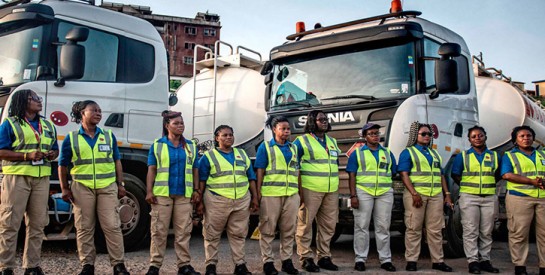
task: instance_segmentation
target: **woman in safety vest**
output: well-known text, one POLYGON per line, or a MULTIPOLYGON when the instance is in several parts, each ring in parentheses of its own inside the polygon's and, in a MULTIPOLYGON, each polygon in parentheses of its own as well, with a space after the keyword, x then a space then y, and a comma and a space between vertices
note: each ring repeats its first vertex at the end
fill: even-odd
POLYGON ((81 125, 79 130, 70 132, 64 140, 61 149, 58 171, 62 194, 62 199, 73 202, 78 253, 82 268, 80 275, 94 274, 94 266, 96 255, 94 243, 95 224, 97 218, 104 233, 110 259, 110 263, 113 267, 113 273, 123 275, 130 274, 124 264, 124 252, 123 237, 120 225, 119 208, 119 198, 125 196, 122 167, 116 138, 111 131, 102 129, 97 126, 101 120, 102 116, 100 106, 92 100, 74 102, 71 113, 72 121, 81 125), (70 170, 72 181, 69 187, 67 178, 68 168, 70 164, 74 165, 70 170))
POLYGON ((171 221, 173 225, 175 240, 174 244, 177 258, 178 275, 200 275, 190 264, 189 242, 191 237, 193 204, 200 201, 199 190, 193 187, 198 187, 198 177, 197 152, 195 143, 184 138, 183 133, 185 128, 181 112, 163 111, 163 137, 155 141, 149 152, 148 158, 147 191, 146 201, 151 204, 151 225, 150 266, 146 275, 159 275, 159 270, 162 265, 165 253, 169 228, 171 221))
POLYGON ((514 128, 511 134, 511 140, 516 147, 512 150, 505 153, 502 159, 502 165, 501 172, 502 176, 507 182, 506 208, 507 212, 509 236, 509 247, 512 261, 515 266, 515 275, 527 274, 526 267, 526 263, 529 247, 529 234, 533 219, 535 219, 535 227, 537 247, 537 252, 539 260, 539 275, 545 275, 545 189, 543 179, 545 176, 545 153, 540 150, 536 150, 532 145, 535 139, 535 131, 528 126, 520 126, 514 128))
POLYGON ((269 141, 265 141, 259 146, 256 156, 255 167, 257 171, 257 188, 260 199, 260 218, 259 229, 261 234, 260 243, 261 252, 264 264, 262 269, 266 275, 275 275, 279 273, 274 266, 274 258, 271 244, 274 239, 277 225, 280 230, 280 255, 282 262, 282 271, 291 274, 299 274, 298 270, 294 267, 291 259, 293 252, 293 247, 296 227, 297 213, 300 201, 298 191, 298 176, 297 149, 289 140, 291 132, 289 122, 284 116, 273 117, 271 115, 265 124, 272 130, 274 138, 269 141))
POLYGON ((320 268, 335 271, 339 269, 331 260, 330 242, 335 231, 339 211, 338 202, 338 186, 339 182, 338 171, 338 158, 341 152, 335 139, 325 134, 332 128, 325 113, 319 109, 309 112, 304 130, 305 134, 297 138, 293 144, 297 146, 298 158, 300 165, 300 180, 299 184, 300 200, 300 205, 296 235, 297 249, 303 268, 309 272, 319 272, 320 268), (312 222, 316 219, 317 228, 316 241, 318 261, 318 266, 313 262, 314 254, 310 247, 312 238, 312 222))
POLYGON ((460 194, 458 202, 460 209, 463 231, 463 243, 464 249, 468 262, 469 273, 476 274, 481 274, 481 270, 492 273, 499 273, 498 269, 493 267, 490 261, 490 253, 492 246, 492 232, 495 224, 496 182, 495 174, 499 167, 499 158, 496 152, 488 150, 486 144, 486 130, 478 125, 468 129, 468 139, 471 145, 470 149, 457 155, 454 161, 451 174, 454 181, 460 185, 460 194))
POLYGON ((390 230, 391 216, 394 199, 392 184, 392 176, 396 174, 396 163, 395 158, 389 149, 380 145, 380 124, 368 123, 362 127, 361 135, 366 141, 365 145, 355 150, 349 157, 346 170, 349 174, 349 183, 351 203, 354 216, 354 241, 355 263, 354 269, 358 271, 365 271, 370 242, 369 233, 370 218, 373 217, 376 244, 382 269, 391 272, 397 271, 392 262, 390 244, 390 230))
POLYGON ((199 187, 203 197, 198 208, 199 214, 204 211, 203 230, 205 253, 206 275, 215 275, 218 261, 218 248, 222 232, 226 228, 230 246, 232 259, 235 265, 234 274, 239 275, 251 274, 246 266, 244 246, 248 230, 248 222, 251 211, 258 211, 259 205, 255 182, 256 177, 249 158, 244 150, 232 147, 234 142, 233 129, 226 125, 219 125, 214 132, 216 148, 206 152, 200 160, 199 167, 199 187))
POLYGON ((428 245, 432 262, 432 268, 445 272, 451 272, 452 268, 444 263, 442 229, 444 224, 443 209, 444 202, 448 207, 452 208, 452 202, 446 181, 442 171, 442 160, 439 154, 435 149, 431 148, 433 133, 429 125, 415 122, 411 125, 407 147, 401 154, 399 160, 398 171, 406 188, 403 195, 403 200, 405 211, 405 223, 406 227, 405 238, 405 245, 406 249, 405 256, 407 262, 406 271, 416 271, 421 244, 423 224, 425 224, 428 245))
POLYGON ((43 229, 47 223, 47 215, 51 169, 51 160, 56 159, 58 154, 57 133, 52 123, 39 115, 42 108, 42 99, 33 90, 20 90, 13 94, 9 109, 9 116, 0 126, 0 158, 2 162, 3 173, 0 212, 0 270, 0 274, 14 274, 17 239, 18 233, 24 214, 26 214, 26 225, 25 248, 22 261, 25 274, 39 275, 44 274, 39 266, 42 242, 44 235, 43 229))

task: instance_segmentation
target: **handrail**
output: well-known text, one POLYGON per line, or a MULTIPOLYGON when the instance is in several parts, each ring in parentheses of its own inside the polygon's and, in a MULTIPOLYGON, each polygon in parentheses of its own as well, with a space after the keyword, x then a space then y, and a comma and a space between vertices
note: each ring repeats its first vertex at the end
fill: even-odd
MULTIPOLYGON (((205 55, 205 59, 208 53, 212 53, 212 51, 210 48, 200 45, 196 45, 194 49, 193 64, 193 101, 195 101, 196 95, 196 78, 197 80, 196 73, 196 66, 198 57, 197 52, 198 54, 198 49, 202 49, 206 51, 205 55)), ((195 102, 193 102, 192 111, 192 135, 195 136, 195 107, 195 102)))
POLYGON ((242 49, 255 54, 258 56, 259 56, 259 60, 260 62, 262 61, 262 57, 260 53, 251 49, 239 45, 236 49, 236 53, 238 54, 240 53, 240 49, 242 49))

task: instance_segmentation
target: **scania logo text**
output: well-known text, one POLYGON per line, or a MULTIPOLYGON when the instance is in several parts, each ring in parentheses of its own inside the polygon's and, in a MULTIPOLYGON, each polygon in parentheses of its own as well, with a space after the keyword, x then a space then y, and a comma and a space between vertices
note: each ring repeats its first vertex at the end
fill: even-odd
MULTIPOLYGON (((345 123, 356 122, 356 120, 354 117, 353 113, 350 111, 346 112, 342 112, 328 113, 327 114, 328 119, 331 124, 345 123)), ((300 116, 298 119, 298 124, 299 126, 303 126, 305 125, 307 120, 307 116, 306 115, 304 116, 300 116)))

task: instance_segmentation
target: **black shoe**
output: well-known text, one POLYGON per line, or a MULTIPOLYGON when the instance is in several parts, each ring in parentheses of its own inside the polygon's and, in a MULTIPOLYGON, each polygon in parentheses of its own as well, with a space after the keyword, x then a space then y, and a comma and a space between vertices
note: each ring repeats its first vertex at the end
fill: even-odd
POLYGON ((358 262, 356 262, 354 268, 357 271, 365 271, 366 269, 365 263, 360 261, 358 262))
POLYGON ((113 274, 116 275, 130 275, 130 274, 127 270, 124 264, 125 263, 117 263, 113 268, 113 274))
POLYGON ((432 265, 432 269, 439 270, 445 272, 451 272, 453 271, 451 267, 447 265, 443 262, 439 263, 433 263, 432 265))
POLYGON ((154 266, 150 266, 148 270, 145 275, 159 275, 159 268, 154 266))
POLYGON ((278 275, 278 272, 274 266, 274 262, 265 262, 263 266, 263 271, 265 274, 266 275, 278 275))
POLYGON ((386 262, 382 264, 381 263, 381 267, 384 271, 385 270, 389 272, 395 272, 396 270, 395 266, 390 262, 386 262))
POLYGON ((303 260, 302 267, 303 269, 309 272, 319 272, 320 270, 320 269, 314 262, 312 258, 306 258, 303 260))
POLYGON ((177 275, 202 275, 198 272, 196 272, 194 268, 190 265, 184 265, 178 269, 177 275))
POLYGON ((240 265, 236 265, 233 274, 238 275, 250 275, 252 274, 247 268, 245 264, 238 264, 240 265))
POLYGON ((321 257, 323 258, 319 259, 318 264, 319 267, 324 269, 334 271, 338 271, 338 266, 334 264, 333 263, 330 257, 321 257))
POLYGON ((30 268, 26 268, 24 272, 24 275, 45 275, 45 274, 39 266, 38 267, 30 268))
POLYGON ((206 266, 206 268, 205 275, 217 275, 216 269, 216 265, 212 264, 210 264, 206 266))
POLYGON ((491 265, 490 261, 486 260, 488 261, 481 261, 479 264, 479 269, 480 267, 481 271, 485 271, 491 273, 499 273, 499 269, 496 268, 491 265))
POLYGON ((479 266, 479 263, 475 261, 476 262, 470 262, 468 265, 468 272, 472 274, 481 274, 481 270, 479 266))
POLYGON ((82 269, 82 271, 78 274, 81 275, 94 275, 94 265, 86 264, 85 264, 82 269))
POLYGON ((515 266, 515 275, 528 275, 528 274, 526 270, 526 266, 515 266))
POLYGON ((539 275, 545 275, 545 268, 540 268, 539 271, 539 275))
POLYGON ((406 267, 406 271, 417 271, 417 262, 408 261, 406 267))
POLYGON ((299 271, 295 268, 291 259, 287 259, 287 260, 282 261, 282 266, 281 270, 286 273, 291 275, 295 275, 299 274, 299 271))
POLYGON ((0 270, 0 275, 14 275, 14 273, 12 269, 5 269, 1 271, 0 270))

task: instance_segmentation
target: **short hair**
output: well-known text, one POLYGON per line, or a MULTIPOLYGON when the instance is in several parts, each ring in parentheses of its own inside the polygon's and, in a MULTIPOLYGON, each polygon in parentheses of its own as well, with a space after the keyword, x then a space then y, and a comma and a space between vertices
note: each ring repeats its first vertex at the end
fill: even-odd
POLYGON ((230 129, 233 134, 234 134, 234 131, 232 127, 227 125, 221 125, 217 127, 214 132, 214 146, 217 147, 219 146, 219 144, 216 140, 215 138, 218 136, 220 131, 224 129, 230 129))
POLYGON ((480 126, 476 125, 468 129, 468 132, 467 137, 470 138, 470 133, 475 130, 478 130, 483 132, 486 137, 487 134, 484 128, 480 126))
POLYGON ((521 125, 523 126, 518 126, 513 128, 511 135, 511 142, 514 144, 516 144, 516 140, 517 138, 518 132, 523 130, 527 130, 532 133, 533 139, 534 141, 536 136, 536 135, 534 130, 530 127, 526 125, 521 125))
POLYGON ((71 113, 72 121, 78 124, 81 123, 82 119, 82 115, 81 113, 88 105, 92 105, 93 104, 98 106, 98 105, 95 101, 91 100, 85 100, 83 101, 78 101, 73 104, 71 113))
MULTIPOLYGON (((313 110, 308 113, 306 123, 304 127, 304 132, 307 133, 314 133, 316 129, 316 121, 318 114, 323 113, 325 116, 326 114, 321 110, 313 110)), ((325 131, 327 132, 331 130, 331 125, 332 124, 328 123, 328 129, 325 131)))

